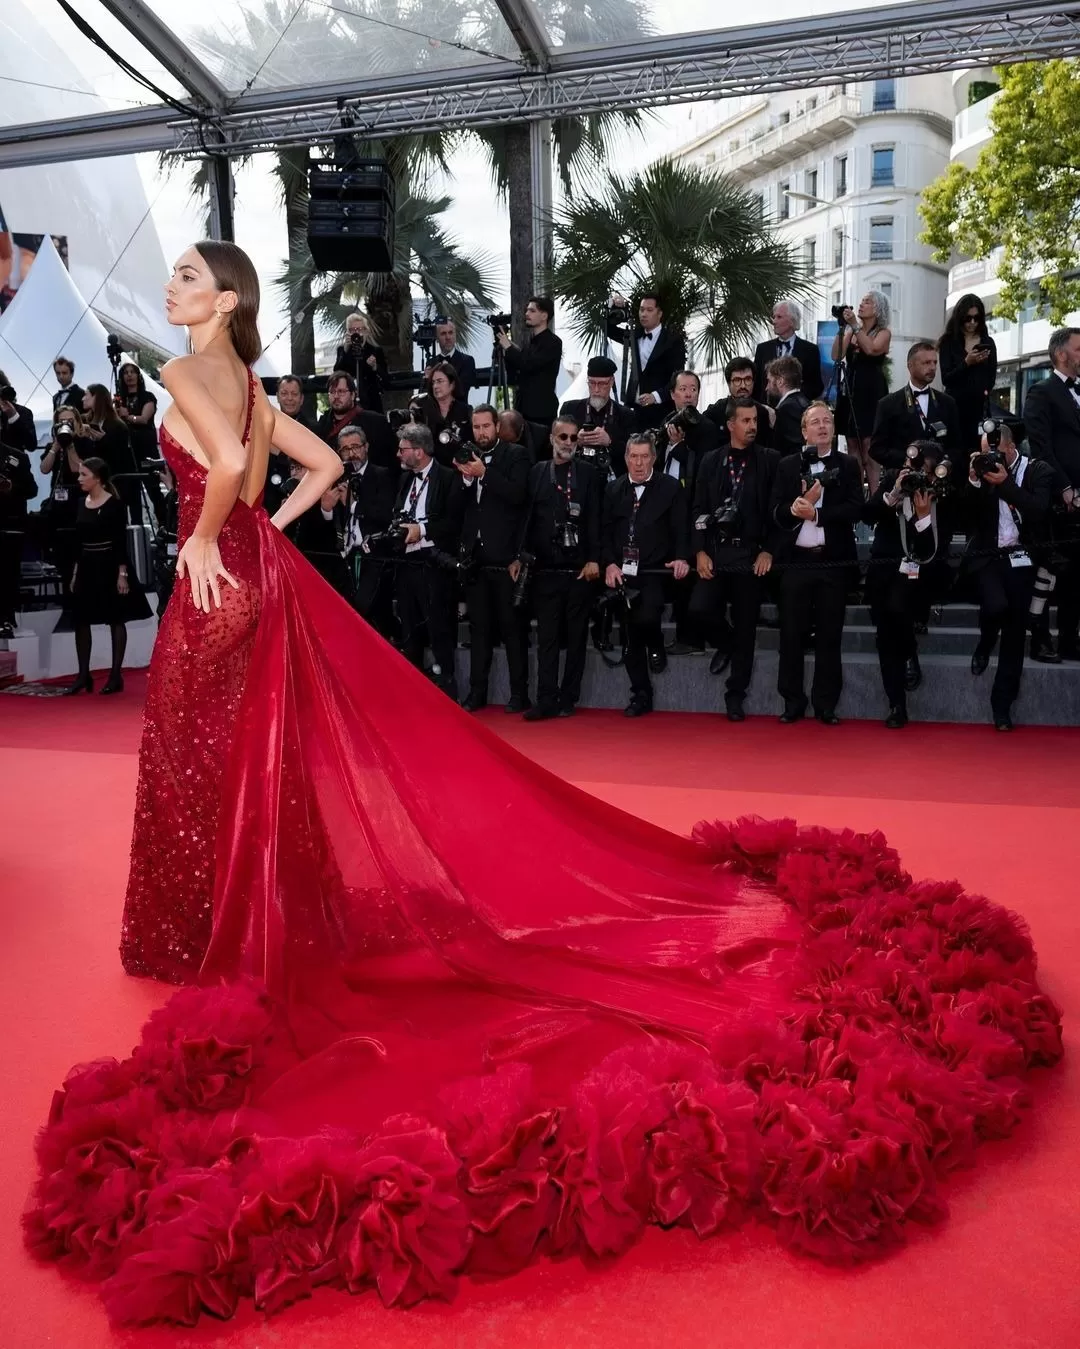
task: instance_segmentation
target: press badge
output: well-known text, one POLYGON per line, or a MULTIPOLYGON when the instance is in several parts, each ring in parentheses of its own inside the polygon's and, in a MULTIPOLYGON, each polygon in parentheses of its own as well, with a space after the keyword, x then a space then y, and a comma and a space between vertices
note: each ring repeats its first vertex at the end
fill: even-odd
POLYGON ((639 561, 639 550, 636 548, 628 548, 624 552, 621 570, 624 576, 636 577, 638 573, 639 561))
POLYGON ((920 562, 910 559, 904 559, 899 566, 899 573, 911 579, 917 579, 920 573, 920 562))
POLYGON ((168 557, 174 557, 178 556, 179 549, 177 543, 168 543, 166 549, 166 553, 168 557))
POLYGON ((69 496, 68 489, 63 487, 57 487, 52 493, 52 499, 57 502, 63 503, 67 501, 69 496))
POLYGON ((1026 551, 1021 550, 1016 552, 1011 553, 1009 558, 1010 564, 1013 568, 1030 567, 1034 564, 1026 551))

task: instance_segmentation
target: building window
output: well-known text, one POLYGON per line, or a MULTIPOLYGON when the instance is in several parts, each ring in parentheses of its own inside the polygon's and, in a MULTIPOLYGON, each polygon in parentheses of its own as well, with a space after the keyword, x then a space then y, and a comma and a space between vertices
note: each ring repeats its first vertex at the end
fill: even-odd
POLYGON ((894 78, 874 80, 873 93, 873 111, 895 110, 896 106, 896 82, 894 78))
POLYGON ((786 220, 790 218, 790 200, 788 193, 790 189, 790 181, 785 181, 778 184, 778 206, 777 215, 780 220, 786 220))
POLYGON ((816 238, 806 238, 803 242, 803 259, 807 273, 812 276, 816 274, 817 270, 816 243, 816 238))
POLYGON ((785 110, 779 114, 779 125, 786 125, 790 123, 791 119, 791 114, 790 110, 785 110))
POLYGON ((894 185, 894 146, 874 147, 872 151, 872 168, 871 187, 890 186, 894 185))
POLYGON ((832 305, 836 307, 840 306, 842 302, 842 292, 839 290, 835 290, 832 295, 832 305))
POLYGON ((894 305, 893 282, 883 282, 877 284, 875 288, 883 294, 889 302, 891 309, 894 305))
MULTIPOLYGON (((804 190, 807 195, 816 198, 818 197, 818 170, 806 170, 805 177, 804 190)), ((806 204, 810 206, 811 202, 806 204)))
POLYGON ((838 269, 843 268, 844 238, 843 228, 836 228, 833 232, 833 268, 838 269))
POLYGON ((870 223, 870 261, 892 260, 893 256, 894 222, 892 217, 872 219, 870 223))
POLYGON ((847 173, 848 159, 847 155, 836 157, 834 168, 835 188, 834 195, 838 198, 846 195, 848 190, 847 173))
POLYGON ((752 203, 756 208, 761 218, 764 219, 766 212, 766 199, 764 193, 757 193, 752 196, 752 203))

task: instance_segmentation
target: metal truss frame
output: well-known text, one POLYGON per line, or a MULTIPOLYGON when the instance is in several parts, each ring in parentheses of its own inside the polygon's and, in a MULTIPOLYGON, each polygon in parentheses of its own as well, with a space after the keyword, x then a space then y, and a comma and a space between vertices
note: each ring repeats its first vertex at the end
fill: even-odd
POLYGON ((497 0, 504 14, 517 16, 521 62, 321 86, 250 93, 196 119, 182 120, 169 108, 146 108, 0 129, 0 168, 154 150, 169 150, 181 157, 248 154, 282 145, 326 142, 340 126, 342 99, 353 114, 357 130, 372 137, 520 121, 532 122, 611 110, 655 106, 966 67, 1080 55, 1080 3, 1051 3, 1041 0, 940 0, 713 32, 651 39, 619 46, 569 52, 541 50, 523 24, 532 11, 522 0, 497 0))

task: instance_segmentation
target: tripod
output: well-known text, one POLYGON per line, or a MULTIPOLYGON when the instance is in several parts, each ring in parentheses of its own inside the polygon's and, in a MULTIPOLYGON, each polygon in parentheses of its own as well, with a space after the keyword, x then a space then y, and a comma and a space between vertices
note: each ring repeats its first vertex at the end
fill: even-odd
POLYGON ((493 346, 486 400, 487 404, 493 404, 493 393, 498 389, 501 394, 501 409, 506 410, 511 407, 504 349, 498 341, 496 336, 493 346))
MULTIPOLYGON (((147 487, 147 476, 140 464, 128 429, 126 438, 128 466, 112 475, 118 483, 127 514, 127 527, 129 535, 129 552, 139 583, 145 586, 154 583, 154 540, 157 530, 157 507, 147 487)), ((118 337, 110 333, 107 344, 107 354, 112 370, 113 398, 115 407, 123 405, 125 398, 120 375, 123 354, 118 337)))

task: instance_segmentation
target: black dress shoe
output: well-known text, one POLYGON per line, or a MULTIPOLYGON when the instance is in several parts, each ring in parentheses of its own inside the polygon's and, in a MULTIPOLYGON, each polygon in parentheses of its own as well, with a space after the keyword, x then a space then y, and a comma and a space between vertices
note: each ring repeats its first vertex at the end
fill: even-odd
POLYGON ((633 696, 624 711, 624 716, 634 718, 643 716, 652 712, 653 706, 651 699, 640 696, 633 696))
POLYGON ((658 650, 650 651, 648 655, 648 659, 650 671, 655 674, 663 673, 667 666, 667 658, 666 653, 662 647, 658 650))
POLYGON ((823 709, 815 712, 816 719, 821 723, 828 726, 836 726, 841 724, 840 719, 833 709, 823 709))
POLYGON ((111 675, 99 691, 101 695, 116 694, 122 692, 124 688, 124 684, 122 676, 118 675, 111 675))
POLYGON ((1036 662, 1055 665, 1062 663, 1062 657, 1054 647, 1052 642, 1038 641, 1033 635, 1030 647, 1030 659, 1036 662))
POLYGON ((792 724, 804 718, 806 711, 806 703, 790 703, 785 703, 784 710, 779 719, 781 724, 792 724))
POLYGON ((93 692, 93 680, 91 676, 79 676, 64 692, 66 697, 78 694, 82 692, 93 692))
POLYGON ((971 671, 974 676, 980 676, 985 673, 989 665, 990 657, 990 652, 980 644, 976 648, 971 659, 971 671))
POLYGON ((732 657, 732 653, 726 650, 718 649, 714 654, 710 663, 710 673, 714 675, 720 675, 727 669, 730 664, 732 657))
POLYGON ((560 718, 568 718, 573 717, 576 713, 576 708, 575 704, 567 702, 561 702, 558 707, 556 715, 560 718))
POLYGON ((666 647, 666 654, 669 656, 681 656, 693 654, 700 649, 693 645, 684 641, 676 640, 666 647))
POLYGON ((995 729, 1000 732, 1010 732, 1014 729, 1014 725, 1008 713, 994 713, 994 720, 995 729))
POLYGON ((726 700, 726 711, 727 719, 731 722, 742 722, 746 720, 746 715, 743 704, 742 698, 730 698, 726 700))
POLYGON ((905 662, 904 673, 904 687, 906 692, 911 692, 917 689, 922 681, 922 673, 918 655, 914 654, 905 662))
POLYGON ((905 709, 900 706, 891 706, 884 723, 887 728, 892 729, 900 729, 904 727, 908 724, 908 715, 905 709))
POLYGON ((2 623, 0 626, 0 639, 13 639, 15 635, 15 627, 9 623, 2 623))
POLYGON ((487 706, 487 701, 486 697, 478 693, 470 692, 462 701, 461 705, 463 709, 469 712, 473 712, 481 709, 487 706))
POLYGON ((536 722, 557 717, 560 713, 558 706, 550 703, 539 703, 525 710, 523 717, 524 721, 536 722))
POLYGON ((532 706, 531 702, 526 696, 520 695, 513 695, 504 706, 504 712, 508 714, 519 714, 524 713, 530 710, 532 706))

